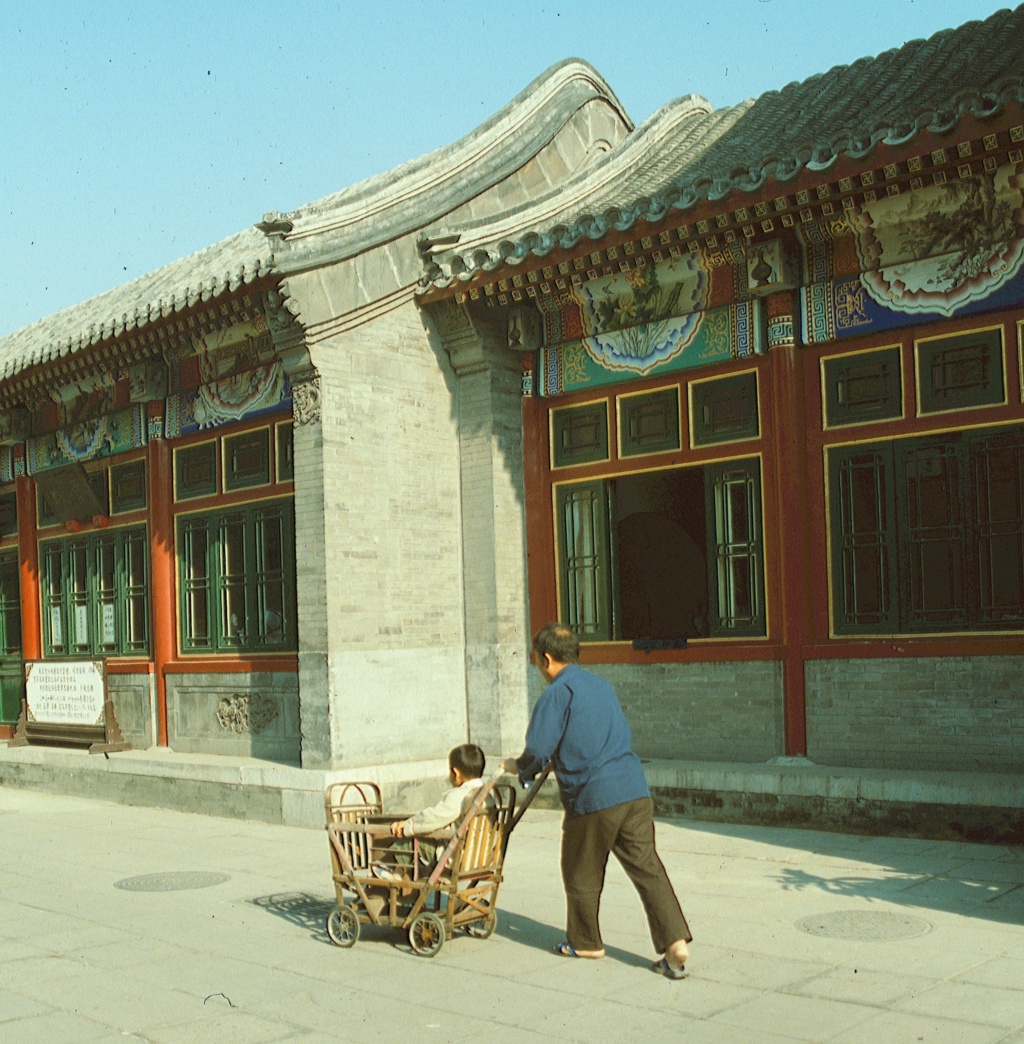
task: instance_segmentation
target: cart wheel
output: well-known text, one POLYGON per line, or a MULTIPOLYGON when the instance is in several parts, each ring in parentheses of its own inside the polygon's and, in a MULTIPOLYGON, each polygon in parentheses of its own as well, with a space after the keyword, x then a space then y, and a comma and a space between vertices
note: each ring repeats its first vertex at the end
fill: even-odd
POLYGON ((360 928, 359 916, 347 905, 337 905, 328 915, 326 921, 327 932, 332 942, 337 946, 347 948, 351 947, 358 941, 360 928))
POLYGON ((497 915, 495 911, 490 911, 484 919, 470 924, 467 928, 467 933, 475 938, 484 939, 488 938, 495 930, 497 923, 497 915))
POLYGON ((425 957, 432 957, 439 952, 445 939, 445 927, 443 921, 436 914, 429 912, 422 912, 413 921, 408 930, 408 935, 411 947, 416 954, 425 957))

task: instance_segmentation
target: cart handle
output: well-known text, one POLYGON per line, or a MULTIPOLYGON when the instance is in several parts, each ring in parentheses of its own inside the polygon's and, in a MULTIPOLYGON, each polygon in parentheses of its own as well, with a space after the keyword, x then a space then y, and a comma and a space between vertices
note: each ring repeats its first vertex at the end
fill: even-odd
POLYGON ((512 833, 531 804, 544 783, 553 770, 553 761, 549 761, 539 776, 535 777, 527 789, 527 795, 523 803, 517 810, 509 826, 508 835, 512 833))

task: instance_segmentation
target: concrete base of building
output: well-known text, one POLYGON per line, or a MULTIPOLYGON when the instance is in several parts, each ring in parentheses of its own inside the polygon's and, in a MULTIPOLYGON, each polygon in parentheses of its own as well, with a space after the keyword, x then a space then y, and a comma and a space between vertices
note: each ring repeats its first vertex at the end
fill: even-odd
MULTIPOLYGON (((857 769, 816 765, 802 758, 782 758, 759 764, 653 760, 644 763, 658 814, 710 821, 803 827, 869 834, 1024 844, 1024 775, 857 769)), ((445 760, 314 771, 250 758, 184 754, 162 748, 100 756, 76 749, 36 746, 12 748, 0 744, 0 785, 234 818, 316 828, 324 824, 323 793, 331 782, 371 779, 381 787, 385 810, 408 813, 435 801, 447 785, 445 760)), ((557 787, 549 780, 535 799, 537 808, 558 808, 557 787)))
MULTIPOLYGON (((811 828, 849 833, 1015 844, 1024 844, 1024 774, 878 770, 816 765, 804 758, 778 758, 764 764, 646 760, 645 767, 658 815, 685 817, 705 821, 811 828)), ((556 808, 560 805, 554 784, 549 782, 535 800, 537 808, 556 808)))
POLYGON ((446 760, 332 770, 311 770, 253 758, 179 753, 165 748, 125 751, 107 755, 89 754, 87 750, 41 746, 10 747, 0 743, 0 786, 18 787, 147 807, 158 807, 202 814, 296 826, 322 827, 325 819, 323 794, 330 783, 358 780, 375 782, 380 786, 385 809, 414 810, 436 801, 446 787, 447 765, 446 760))
POLYGON ((659 815, 684 815, 701 820, 778 826, 782 825, 867 834, 1024 844, 1024 775, 1005 773, 970 773, 868 769, 817 765, 801 758, 782 758, 759 764, 736 764, 651 761, 645 765, 659 815))

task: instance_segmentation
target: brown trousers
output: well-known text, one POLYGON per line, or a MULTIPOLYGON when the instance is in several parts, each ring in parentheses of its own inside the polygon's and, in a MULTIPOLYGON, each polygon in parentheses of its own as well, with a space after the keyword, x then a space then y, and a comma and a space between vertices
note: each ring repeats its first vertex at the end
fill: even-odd
POLYGON ((639 893, 646 913, 655 950, 661 955, 670 944, 680 939, 691 940, 692 936, 668 876, 655 848, 653 800, 646 798, 628 802, 585 815, 565 818, 562 832, 561 867, 567 902, 567 941, 574 949, 588 951, 603 949, 599 925, 599 908, 609 853, 614 853, 639 893))

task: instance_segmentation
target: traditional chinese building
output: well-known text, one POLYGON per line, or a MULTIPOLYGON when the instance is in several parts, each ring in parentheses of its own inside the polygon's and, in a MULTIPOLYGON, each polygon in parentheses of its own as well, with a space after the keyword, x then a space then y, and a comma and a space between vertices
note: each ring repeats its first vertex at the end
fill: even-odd
MULTIPOLYGON (((578 630, 588 664, 616 683, 645 758, 754 763, 795 756, 846 769, 1018 773, 1024 768, 1024 423, 1022 349, 1024 338, 1024 8, 1017 8, 722 110, 690 95, 668 105, 606 155, 527 209, 461 226, 457 243, 435 252, 423 307, 441 323, 500 332, 523 359, 525 484, 531 626, 556 616, 578 630)), ((674 789, 685 806, 697 784, 681 782, 674 789)))
POLYGON ((509 412, 520 426, 519 356, 504 351, 497 363, 446 350, 414 298, 424 268, 418 243, 430 223, 468 221, 526 203, 617 144, 633 127, 602 78, 580 61, 554 68, 473 133, 453 145, 287 215, 270 214, 248 231, 0 340, 0 464, 3 720, 12 732, 23 692, 22 662, 48 658, 101 659, 121 732, 134 747, 255 756, 318 769, 437 759, 470 732, 493 751, 519 741, 525 723, 527 656, 523 546, 494 525, 492 498, 517 498, 490 446, 509 412), (507 558, 500 584, 482 578, 496 558, 507 558))
MULTIPOLYGON (((3 721, 14 725, 23 660, 102 657, 123 732, 136 746, 254 755, 329 771, 430 760, 467 735, 493 753, 517 750, 529 707, 528 635, 546 619, 561 618, 580 633, 586 664, 616 684, 642 757, 661 764, 757 766, 793 758, 886 781, 902 771, 1018 775, 1024 763, 1024 214, 1024 7, 723 109, 685 95, 635 129, 605 82, 580 61, 555 66, 480 129, 454 145, 290 214, 268 214, 253 230, 0 340, 3 721)), ((704 791, 728 812, 756 812, 743 788, 651 765, 663 800, 693 808, 704 791)))

